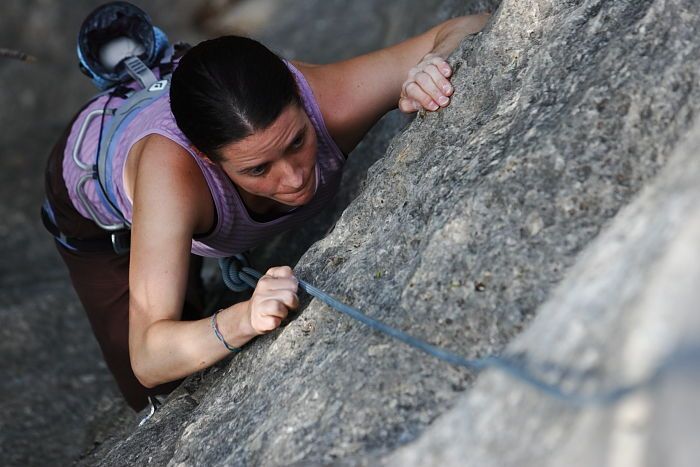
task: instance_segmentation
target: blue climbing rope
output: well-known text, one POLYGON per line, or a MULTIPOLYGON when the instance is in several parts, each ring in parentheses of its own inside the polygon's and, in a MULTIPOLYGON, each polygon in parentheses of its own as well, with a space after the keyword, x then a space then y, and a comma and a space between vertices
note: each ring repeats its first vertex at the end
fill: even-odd
MULTIPOLYGON (((504 356, 491 356, 469 359, 428 343, 366 315, 359 310, 343 303, 303 280, 298 279, 299 286, 302 290, 340 312, 376 330, 448 363, 478 372, 488 368, 498 369, 548 395, 565 403, 576 406, 612 404, 632 393, 656 384, 669 369, 692 364, 696 366, 700 357, 700 348, 690 348, 674 352, 645 379, 638 382, 591 394, 583 394, 565 391, 560 385, 547 382, 529 369, 520 358, 504 356)), ((241 254, 235 257, 219 259, 219 263, 225 284, 233 290, 240 291, 248 287, 254 289, 262 274, 249 266, 247 261, 241 254)))

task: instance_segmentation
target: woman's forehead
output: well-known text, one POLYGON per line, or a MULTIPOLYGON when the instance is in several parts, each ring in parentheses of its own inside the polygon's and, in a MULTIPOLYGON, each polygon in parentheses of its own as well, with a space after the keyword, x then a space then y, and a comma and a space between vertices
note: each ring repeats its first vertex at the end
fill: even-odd
POLYGON ((257 160, 276 153, 285 151, 289 145, 305 127, 308 121, 308 117, 302 108, 297 105, 288 105, 274 122, 264 130, 260 130, 242 140, 226 146, 221 150, 222 155, 228 160, 243 164, 252 160, 257 160))

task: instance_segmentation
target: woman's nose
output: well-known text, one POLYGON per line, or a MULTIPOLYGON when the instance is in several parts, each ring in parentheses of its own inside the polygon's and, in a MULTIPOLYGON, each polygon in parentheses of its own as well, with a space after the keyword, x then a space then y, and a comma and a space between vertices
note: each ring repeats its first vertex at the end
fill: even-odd
POLYGON ((284 170, 282 182, 284 186, 294 190, 303 187, 303 169, 294 165, 290 163, 285 163, 283 170, 284 170))

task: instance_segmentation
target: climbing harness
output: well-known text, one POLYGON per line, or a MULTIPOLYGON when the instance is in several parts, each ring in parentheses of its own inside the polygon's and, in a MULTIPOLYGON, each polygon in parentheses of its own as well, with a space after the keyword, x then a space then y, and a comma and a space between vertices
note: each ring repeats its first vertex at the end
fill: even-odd
MULTIPOLYGON (((341 302, 305 281, 298 279, 299 288, 338 311, 359 321, 374 329, 448 363, 475 371, 479 371, 489 368, 497 369, 551 397, 573 406, 598 405, 610 405, 639 390, 656 385, 670 369, 692 365, 697 369, 700 358, 700 347, 682 348, 670 354, 647 378, 632 384, 622 385, 611 389, 588 395, 564 390, 561 384, 549 383, 532 371, 533 367, 543 371, 555 369, 568 375, 574 375, 575 371, 544 364, 527 365, 522 358, 514 356, 491 356, 469 359, 428 343, 370 317, 360 311, 341 302)), ((262 274, 249 266, 244 256, 238 255, 234 257, 220 259, 219 264, 225 284, 234 290, 242 290, 246 286, 254 289, 262 274)))
MULTIPOLYGON (((84 172, 77 182, 76 191, 79 201, 94 223, 107 233, 112 250, 121 255, 129 251, 131 225, 118 207, 115 188, 111 171, 111 162, 116 144, 122 132, 139 113, 169 90, 174 56, 187 46, 180 44, 170 45, 166 35, 158 28, 153 26, 148 14, 128 2, 118 1, 106 4, 96 9, 84 21, 79 34, 77 52, 81 69, 102 92, 93 99, 108 95, 103 108, 90 111, 80 126, 71 153, 74 163, 84 172), (101 120, 95 161, 81 160, 80 155, 88 128, 97 119, 101 120), (98 195, 103 206, 117 221, 103 219, 88 198, 85 188, 89 182, 96 183, 98 195), (117 108, 107 108, 115 96, 123 100, 117 108), (157 68, 159 77, 151 70, 157 68)), ((47 199, 42 206, 42 219, 46 227, 60 243, 72 249, 87 251, 97 248, 104 248, 105 240, 89 241, 67 238, 56 225, 54 212, 47 199)))

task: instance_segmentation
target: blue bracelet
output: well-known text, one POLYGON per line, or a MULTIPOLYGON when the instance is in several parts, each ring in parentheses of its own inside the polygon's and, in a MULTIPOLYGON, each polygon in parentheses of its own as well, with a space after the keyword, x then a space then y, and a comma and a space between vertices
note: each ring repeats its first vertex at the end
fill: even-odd
POLYGON ((222 311, 222 309, 220 309, 214 313, 211 318, 211 326, 216 336, 230 352, 239 352, 241 349, 230 345, 226 342, 218 327, 217 320, 216 318, 218 313, 222 311))

